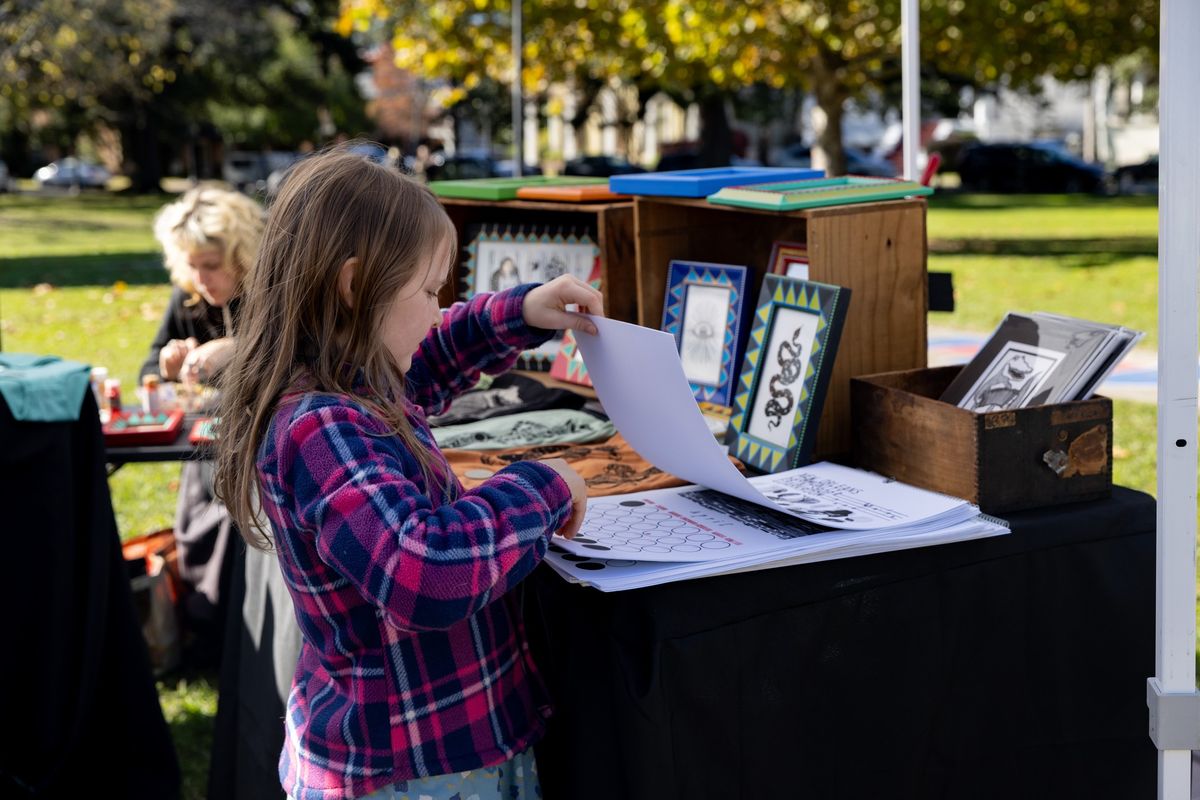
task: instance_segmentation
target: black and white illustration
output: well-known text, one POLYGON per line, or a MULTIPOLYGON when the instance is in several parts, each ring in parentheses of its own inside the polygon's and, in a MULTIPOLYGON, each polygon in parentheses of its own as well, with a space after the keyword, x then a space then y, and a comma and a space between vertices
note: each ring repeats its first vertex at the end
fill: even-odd
POLYGON ((801 398, 804 375, 817 332, 818 319, 815 314, 793 308, 780 306, 775 309, 767 339, 767 345, 750 411, 747 432, 752 436, 780 447, 787 447, 792 430, 792 422, 801 398))
POLYGON ((816 533, 827 532, 832 529, 818 525, 711 489, 699 489, 685 492, 680 496, 715 513, 724 514, 737 519, 743 524, 761 531, 781 540, 789 540, 816 533))
POLYGON ((568 273, 586 282, 591 277, 596 259, 596 246, 587 236, 569 239, 561 235, 549 236, 530 234, 499 236, 493 232, 481 234, 475 244, 472 283, 468 288, 471 293, 498 291, 531 282, 545 282, 568 273))
POLYGON ((1068 401, 1089 393, 1096 375, 1102 373, 1114 354, 1133 337, 1122 335, 1123 328, 1060 315, 1035 312, 1029 315, 1008 313, 990 338, 941 394, 941 400, 976 412, 998 411, 1068 401))
POLYGON ((966 393, 958 406, 977 412, 988 412, 1018 408, 1028 404, 1029 399, 1043 387, 1049 377, 1066 356, 1064 352, 1010 341, 1000 351, 966 393))
POLYGON ((685 376, 692 382, 708 386, 720 385, 725 336, 733 294, 729 287, 694 283, 688 283, 684 315, 681 331, 680 354, 685 376))

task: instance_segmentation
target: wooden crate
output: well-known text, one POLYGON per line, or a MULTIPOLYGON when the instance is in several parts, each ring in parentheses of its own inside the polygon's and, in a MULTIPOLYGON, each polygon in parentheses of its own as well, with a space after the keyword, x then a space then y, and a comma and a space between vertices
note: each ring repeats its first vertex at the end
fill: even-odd
POLYGON ((970 412, 937 399, 962 368, 954 366, 861 376, 851 381, 856 463, 863 467, 917 486, 968 499, 988 513, 1000 514, 1018 510, 1107 497, 1111 494, 1112 440, 1112 402, 1106 398, 985 413, 970 412))
POLYGON ((749 266, 748 302, 755 303, 775 240, 807 243, 811 280, 850 287, 852 295, 816 442, 815 457, 849 456, 851 445, 849 383, 851 376, 926 366, 927 299, 925 201, 920 198, 783 212, 716 206, 704 200, 638 196, 634 205, 637 254, 637 304, 639 324, 660 327, 669 261, 675 258, 749 266))
MULTIPOLYGON (((519 200, 503 201, 482 201, 452 198, 439 198, 458 231, 460 254, 470 243, 467 237, 470 226, 484 224, 511 225, 514 232, 524 226, 526 230, 534 228, 560 228, 567 234, 573 229, 580 233, 591 230, 600 251, 601 285, 607 316, 627 322, 637 322, 637 291, 633 226, 633 203, 629 201, 585 204, 519 200)), ((462 263, 460 259, 454 279, 444 291, 442 301, 445 305, 455 299, 460 283, 462 263)))

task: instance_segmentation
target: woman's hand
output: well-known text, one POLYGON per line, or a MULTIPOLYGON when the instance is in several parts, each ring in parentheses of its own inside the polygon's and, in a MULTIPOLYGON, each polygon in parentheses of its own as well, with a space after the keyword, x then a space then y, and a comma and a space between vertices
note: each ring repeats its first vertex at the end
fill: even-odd
POLYGON ((570 517, 556 533, 568 539, 574 538, 581 526, 586 512, 587 488, 583 478, 565 460, 557 458, 543 460, 540 462, 555 470, 567 484, 571 492, 572 502, 572 512, 570 517))
POLYGON ((234 339, 226 337, 209 341, 192 349, 186 356, 180 369, 180 378, 184 383, 191 384, 207 382, 230 361, 234 352, 234 339))
POLYGON ((190 336, 187 340, 171 339, 159 350, 159 375, 164 380, 173 381, 179 378, 180 371, 187 356, 197 345, 197 340, 190 336))
POLYGON ((522 310, 525 322, 532 327, 555 330, 574 329, 594 335, 598 333, 596 326, 581 313, 604 316, 603 301, 601 293, 590 285, 572 276, 563 275, 528 292, 525 297, 522 310), (580 313, 566 310, 568 304, 576 304, 580 313))

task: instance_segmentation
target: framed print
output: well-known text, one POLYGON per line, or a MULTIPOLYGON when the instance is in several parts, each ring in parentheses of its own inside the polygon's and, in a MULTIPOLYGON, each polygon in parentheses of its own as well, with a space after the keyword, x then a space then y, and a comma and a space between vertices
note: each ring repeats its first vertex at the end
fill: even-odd
POLYGON ((822 408, 850 298, 850 289, 770 274, 764 279, 737 388, 728 439, 730 452, 745 463, 771 473, 808 464, 815 441, 822 408))
MULTIPOLYGON (((585 386, 592 387, 592 383, 572 330, 566 330, 562 332, 561 344, 550 367, 550 375, 557 379, 585 386)), ((588 282, 593 288, 600 289, 601 284, 598 266, 588 282)))
POLYGON ((774 274, 783 275, 804 280, 809 279, 809 262, 807 254, 807 248, 804 243, 781 241, 777 241, 773 243, 768 272, 774 274))
POLYGON ((662 329, 675 337, 685 375, 697 400, 728 406, 732 396, 745 300, 746 266, 739 266, 675 260, 670 262, 664 306, 662 329))
POLYGON ((566 330, 563 335, 560 348, 549 370, 551 377, 561 380, 589 387, 593 386, 572 330, 566 330))
POLYGON ((527 231, 523 227, 514 233, 512 226, 482 226, 466 249, 466 263, 463 276, 464 284, 462 296, 467 299, 481 292, 493 292, 532 282, 546 282, 564 274, 570 274, 584 281, 588 280, 598 266, 599 248, 588 233, 577 234, 573 231, 566 235, 561 231, 537 228, 527 231))

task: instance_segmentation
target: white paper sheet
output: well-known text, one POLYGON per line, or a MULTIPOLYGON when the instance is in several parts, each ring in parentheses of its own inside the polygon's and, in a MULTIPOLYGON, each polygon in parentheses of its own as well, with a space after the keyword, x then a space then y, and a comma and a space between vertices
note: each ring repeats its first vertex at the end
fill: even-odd
POLYGON ((590 378, 605 411, 626 440, 642 457, 662 470, 685 480, 725 492, 734 496, 770 507, 777 507, 749 483, 729 460, 725 449, 715 440, 703 418, 684 373, 674 337, 665 332, 604 318, 592 316, 600 335, 594 336, 576 330, 575 335, 590 378))

